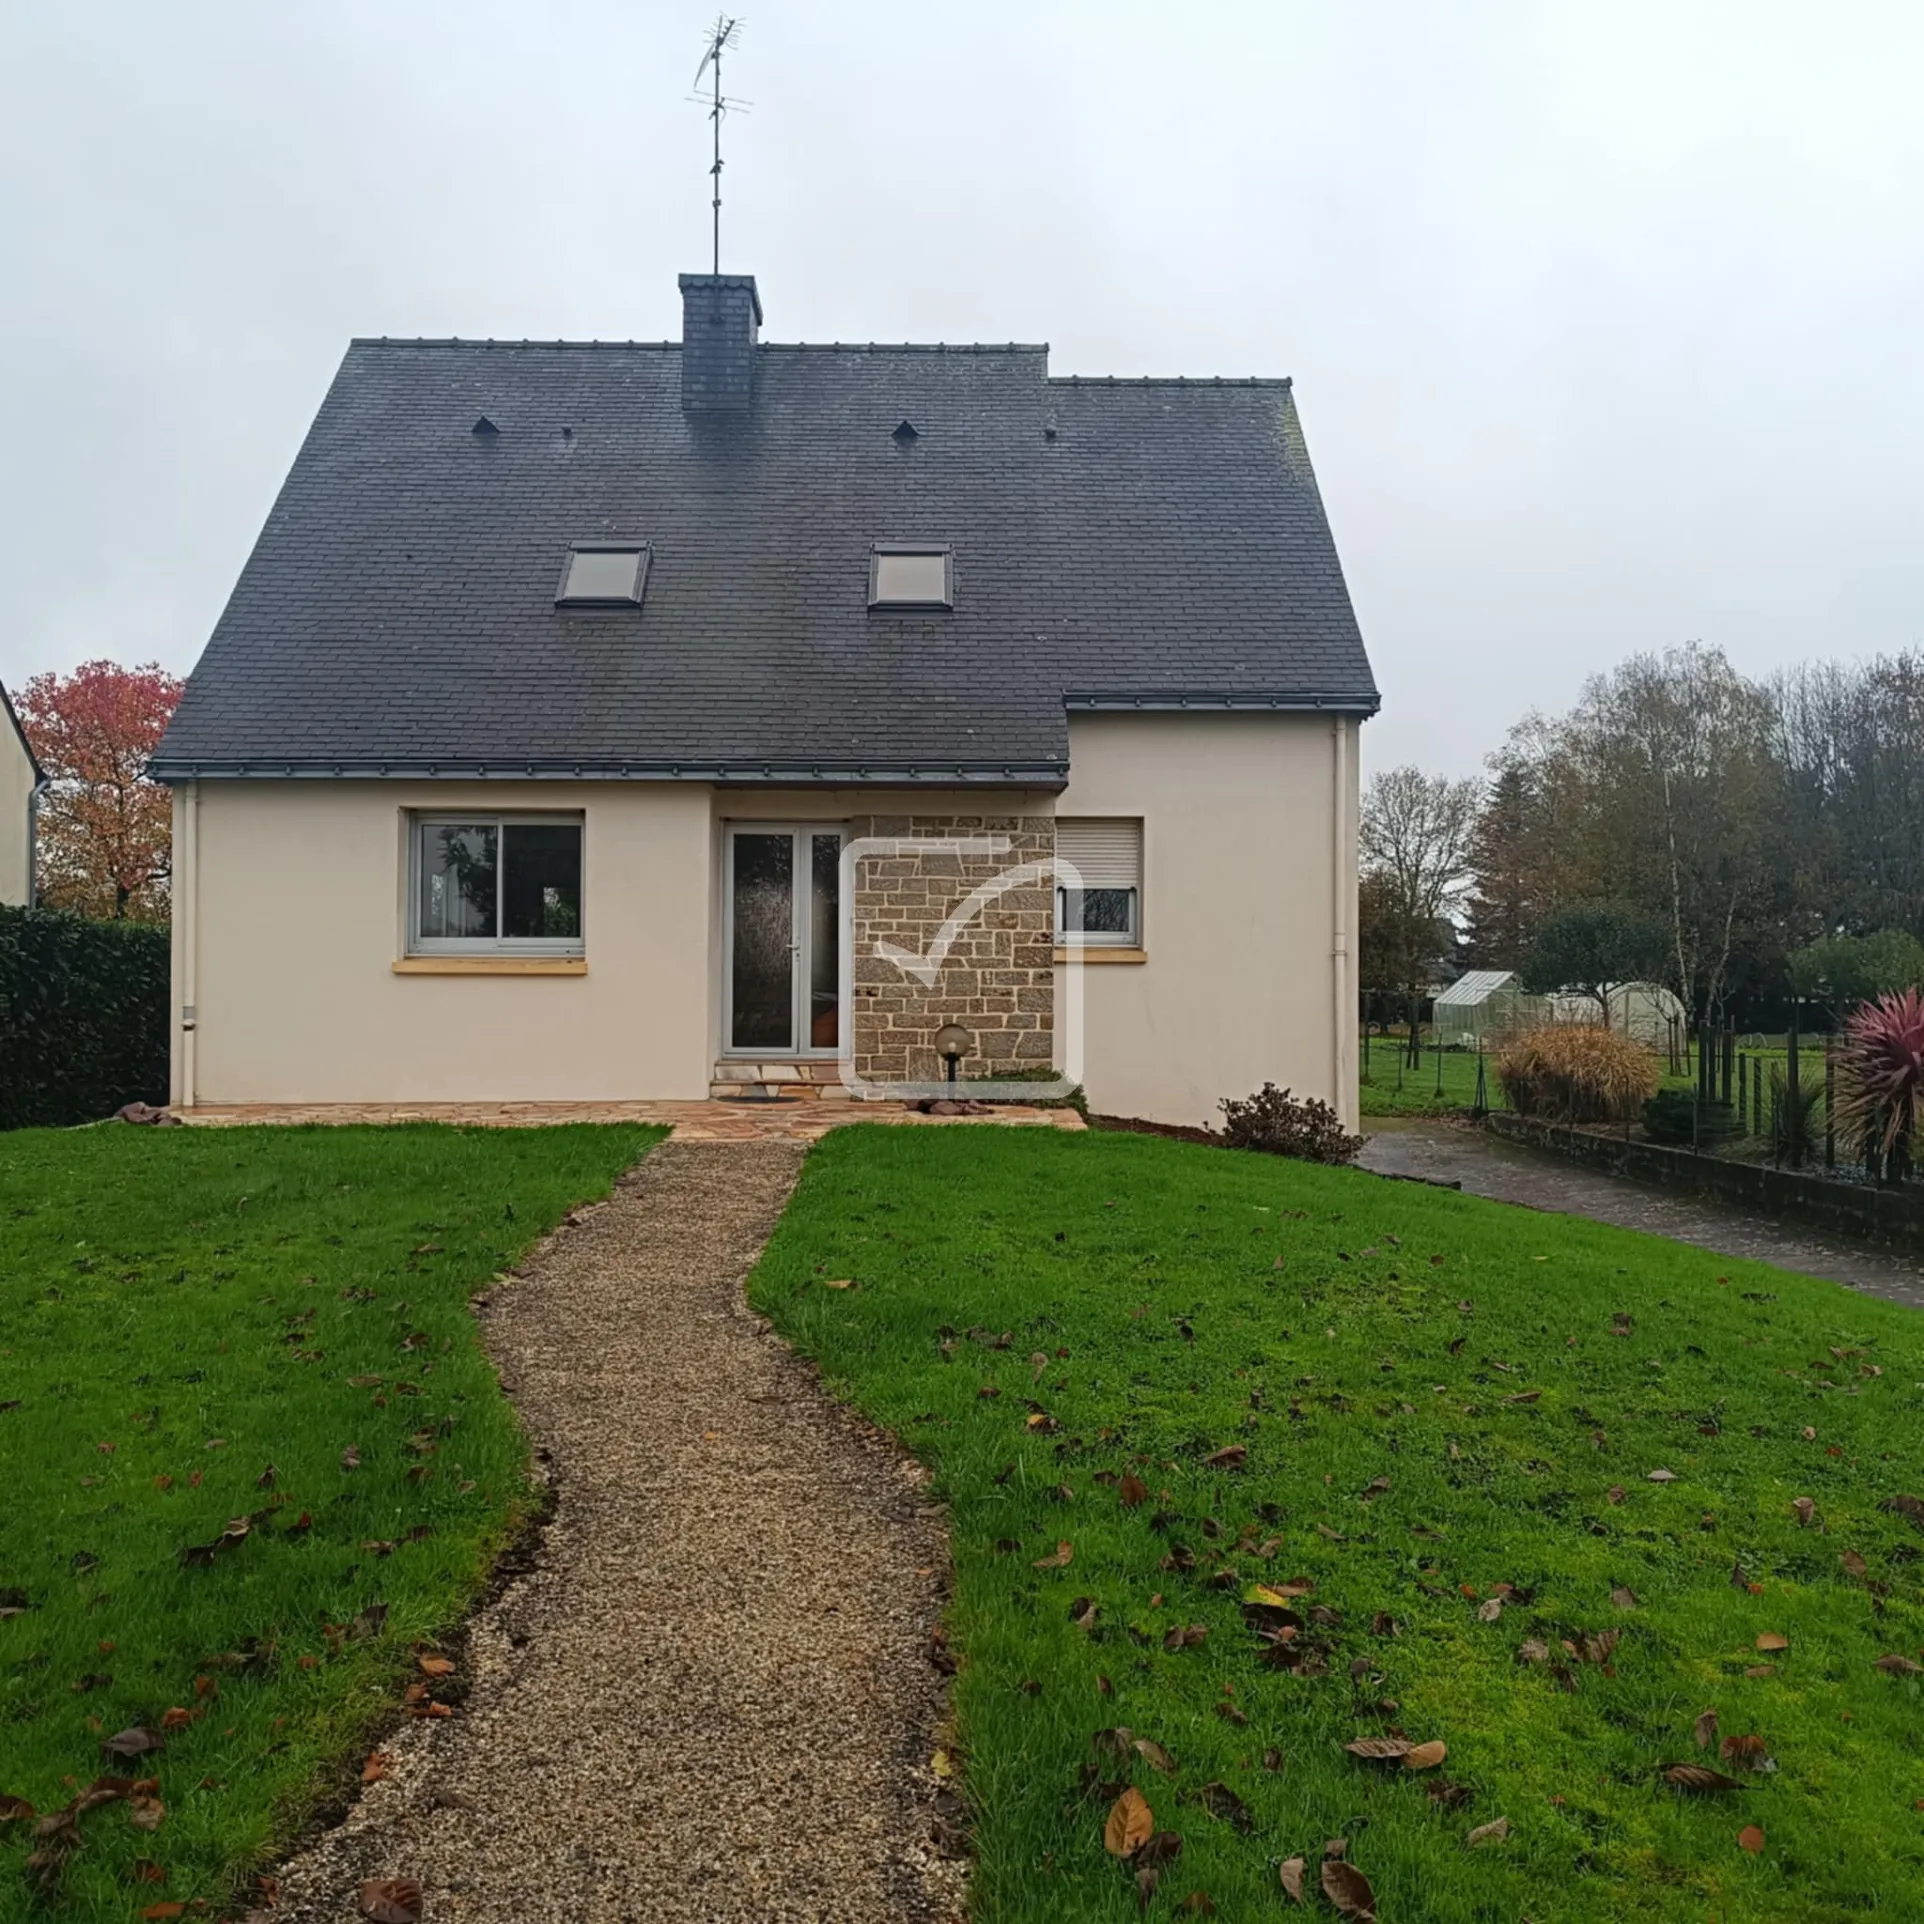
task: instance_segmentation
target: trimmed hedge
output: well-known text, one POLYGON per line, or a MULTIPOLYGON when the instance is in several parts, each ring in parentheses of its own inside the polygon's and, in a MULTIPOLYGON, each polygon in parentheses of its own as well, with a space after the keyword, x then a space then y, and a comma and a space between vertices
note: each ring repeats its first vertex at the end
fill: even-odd
POLYGON ((104 1119, 128 1101, 166 1102, 169 1082, 170 939, 166 926, 96 921, 59 911, 0 907, 0 1129, 67 1126, 104 1119))

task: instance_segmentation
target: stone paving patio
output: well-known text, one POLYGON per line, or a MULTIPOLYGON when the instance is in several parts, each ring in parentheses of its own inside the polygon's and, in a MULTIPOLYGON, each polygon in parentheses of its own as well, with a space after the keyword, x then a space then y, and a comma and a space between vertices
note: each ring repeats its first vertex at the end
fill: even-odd
POLYGON ((433 1122, 473 1126, 523 1127, 568 1123, 640 1123, 668 1125, 677 1141, 815 1141, 834 1127, 855 1123, 1050 1127, 1074 1131, 1085 1127, 1077 1111, 1009 1104, 988 1115, 933 1116, 900 1102, 831 1103, 798 1099, 744 1102, 718 1100, 598 1102, 287 1104, 199 1105, 169 1112, 194 1126, 333 1124, 382 1124, 433 1122))

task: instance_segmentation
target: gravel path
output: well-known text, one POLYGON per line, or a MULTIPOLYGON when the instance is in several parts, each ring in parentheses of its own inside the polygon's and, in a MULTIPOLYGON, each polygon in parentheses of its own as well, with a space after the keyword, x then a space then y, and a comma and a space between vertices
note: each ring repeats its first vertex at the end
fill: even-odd
POLYGON ((413 1877, 424 1886, 428 1924, 526 1919, 586 1924, 817 1920, 822 1924, 944 1924, 962 1912, 962 1871, 930 1843, 940 1682, 926 1655, 947 1568, 940 1527, 912 1464, 837 1408, 744 1304, 740 1285, 792 1190, 801 1144, 662 1143, 601 1207, 562 1233, 488 1310, 489 1342, 553 1480, 559 1503, 532 1568, 476 1620, 462 1669, 471 1691, 454 1719, 409 1723, 383 1745, 392 1772, 285 1868, 276 1920, 348 1924, 362 1878, 413 1877))

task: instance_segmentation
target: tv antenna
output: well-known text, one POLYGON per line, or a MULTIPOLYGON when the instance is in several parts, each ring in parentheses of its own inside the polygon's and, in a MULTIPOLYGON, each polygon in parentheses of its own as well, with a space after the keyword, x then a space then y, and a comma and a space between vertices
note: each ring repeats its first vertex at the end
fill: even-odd
POLYGON ((712 199, 713 237, 713 273, 719 276, 719 245, 722 171, 721 134, 723 121, 730 112, 746 112, 753 103, 726 96, 722 90, 722 56, 738 47, 743 23, 739 17, 719 15, 708 34, 705 51, 693 83, 699 90, 705 73, 711 76, 711 89, 705 98, 698 90, 689 97, 708 108, 713 127, 712 199))

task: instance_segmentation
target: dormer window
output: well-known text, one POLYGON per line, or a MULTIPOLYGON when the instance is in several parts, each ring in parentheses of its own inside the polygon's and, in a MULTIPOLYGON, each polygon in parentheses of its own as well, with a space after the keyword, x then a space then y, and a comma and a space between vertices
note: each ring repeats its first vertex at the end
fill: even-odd
POLYGON ((947 610, 953 607, 953 556, 947 545, 878 543, 871 550, 869 602, 870 610, 924 611, 947 610))
POLYGON ((647 544, 631 541, 572 543, 555 600, 560 607, 616 607, 638 605, 642 599, 650 552, 647 544))

